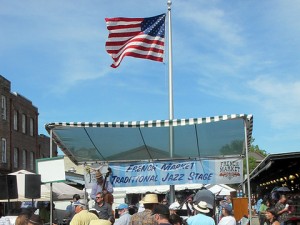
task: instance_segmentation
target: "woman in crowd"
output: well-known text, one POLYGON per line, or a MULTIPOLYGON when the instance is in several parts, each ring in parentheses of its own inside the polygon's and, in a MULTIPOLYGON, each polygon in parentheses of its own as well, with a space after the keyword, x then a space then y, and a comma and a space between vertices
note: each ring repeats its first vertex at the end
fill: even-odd
POLYGON ((232 206, 226 202, 221 205, 222 209, 222 217, 218 224, 219 225, 236 225, 236 221, 234 217, 232 215, 232 206))
POLYGON ((276 208, 268 208, 266 211, 266 219, 269 221, 270 225, 280 225, 280 224, 277 220, 277 215, 275 209, 276 208))
POLYGON ((270 224, 268 220, 266 218, 266 211, 269 207, 270 209, 271 203, 270 205, 270 200, 266 198, 264 198, 262 203, 261 204, 259 211, 259 221, 260 225, 264 225, 264 223, 268 223, 266 224, 268 225, 270 224))

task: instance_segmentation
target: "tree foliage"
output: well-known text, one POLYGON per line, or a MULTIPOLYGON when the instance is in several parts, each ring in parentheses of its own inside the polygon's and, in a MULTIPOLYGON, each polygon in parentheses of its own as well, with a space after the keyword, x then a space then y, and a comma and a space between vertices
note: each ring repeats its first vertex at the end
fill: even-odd
MULTIPOLYGON (((265 157, 269 154, 264 150, 260 149, 258 145, 255 145, 253 144, 255 140, 253 137, 251 140, 251 145, 249 149, 249 152, 255 152, 262 155, 263 156, 265 157)), ((255 169, 257 165, 256 158, 252 156, 249 156, 249 161, 248 159, 249 165, 249 173, 250 173, 255 169)), ((244 159, 243 166, 243 171, 245 175, 247 172, 246 163, 246 159, 244 159)))

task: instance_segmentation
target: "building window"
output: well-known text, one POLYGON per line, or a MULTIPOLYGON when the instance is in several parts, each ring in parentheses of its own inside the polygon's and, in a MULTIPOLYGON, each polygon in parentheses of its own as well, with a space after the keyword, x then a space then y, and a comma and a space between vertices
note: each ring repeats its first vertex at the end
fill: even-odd
POLYGON ((34 136, 34 122, 33 118, 30 118, 30 122, 29 120, 30 124, 29 123, 30 126, 30 136, 34 136))
POLYGON ((18 158, 19 155, 18 148, 14 148, 14 168, 18 168, 18 162, 19 156, 18 158))
POLYGON ((22 152, 22 168, 25 169, 26 169, 26 165, 27 157, 25 148, 22 152))
POLYGON ((24 114, 22 114, 22 133, 24 133, 25 135, 26 131, 26 115, 24 114))
POLYGON ((2 158, 2 163, 6 163, 6 151, 7 145, 5 137, 4 139, 3 137, 1 142, 2 150, 1 148, 2 158))
POLYGON ((34 152, 30 152, 30 170, 34 170, 34 152))
POLYGON ((2 95, 1 98, 1 111, 2 119, 5 120, 6 120, 7 113, 6 110, 6 97, 2 95))
POLYGON ((13 121, 14 130, 18 130, 18 111, 16 110, 14 110, 14 114, 13 121))

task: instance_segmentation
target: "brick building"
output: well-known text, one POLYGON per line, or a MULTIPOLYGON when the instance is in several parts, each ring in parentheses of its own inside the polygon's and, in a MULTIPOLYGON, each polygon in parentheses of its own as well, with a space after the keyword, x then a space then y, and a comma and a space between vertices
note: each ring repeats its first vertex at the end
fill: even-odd
MULTIPOLYGON (((11 84, 9 80, 0 75, 0 96, 1 98, 0 135, 1 146, 0 151, 0 173, 5 174, 22 169, 35 172, 35 160, 40 158, 50 157, 50 138, 44 135, 38 135, 38 108, 32 104, 32 102, 23 96, 15 92, 11 92, 11 84)), ((53 142, 52 156, 57 156, 57 147, 53 142)))

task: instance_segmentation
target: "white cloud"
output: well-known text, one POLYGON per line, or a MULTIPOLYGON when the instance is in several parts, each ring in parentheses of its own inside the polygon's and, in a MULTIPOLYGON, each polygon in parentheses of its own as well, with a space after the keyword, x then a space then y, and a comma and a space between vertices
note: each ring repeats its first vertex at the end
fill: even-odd
POLYGON ((219 8, 217 4, 205 5, 202 3, 196 5, 194 4, 186 4, 186 2, 182 2, 175 5, 181 10, 178 10, 178 15, 184 19, 186 24, 189 24, 188 28, 193 31, 192 35, 203 36, 204 33, 208 38, 212 40, 221 41, 223 45, 227 47, 238 46, 242 45, 244 41, 240 34, 241 28, 236 21, 231 21, 229 15, 223 10, 219 8), (191 26, 194 29, 190 29, 191 26))
POLYGON ((250 89, 252 89, 257 97, 259 106, 260 106, 270 119, 271 123, 274 128, 283 128, 293 126, 300 123, 300 119, 299 115, 300 109, 300 80, 292 80, 284 79, 283 75, 281 79, 279 79, 269 76, 262 76, 256 78, 248 83, 250 89))

